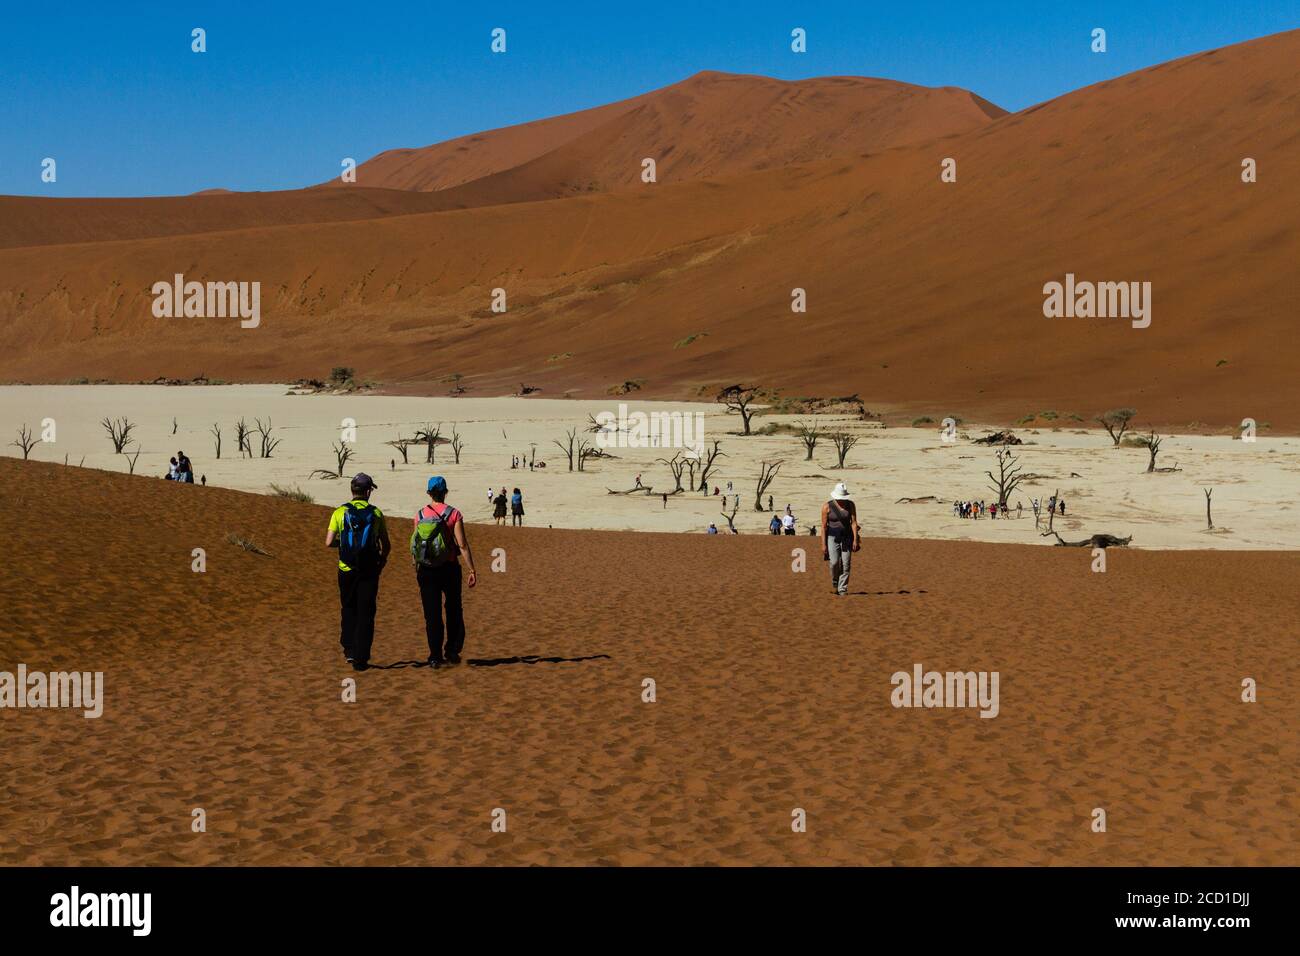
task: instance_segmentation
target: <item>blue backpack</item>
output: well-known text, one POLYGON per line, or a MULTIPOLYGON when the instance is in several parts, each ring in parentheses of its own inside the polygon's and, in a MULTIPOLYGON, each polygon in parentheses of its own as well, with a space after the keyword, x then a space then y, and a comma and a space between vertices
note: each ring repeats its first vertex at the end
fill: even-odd
POLYGON ((376 523, 376 509, 368 504, 361 508, 351 502, 344 503, 343 527, 339 539, 339 560, 354 570, 366 570, 375 568, 378 564, 378 551, 376 523))

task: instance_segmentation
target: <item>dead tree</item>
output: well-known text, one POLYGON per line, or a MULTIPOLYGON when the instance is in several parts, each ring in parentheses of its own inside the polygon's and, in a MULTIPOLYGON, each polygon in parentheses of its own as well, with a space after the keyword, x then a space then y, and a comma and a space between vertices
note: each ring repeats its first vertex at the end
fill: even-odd
POLYGON ((222 445, 222 432, 219 423, 213 423, 210 430, 214 437, 215 457, 218 461, 221 457, 222 445))
POLYGON ((385 444, 396 449, 401 454, 404 464, 409 464, 409 450, 412 445, 421 444, 419 438, 404 438, 399 435, 398 439, 387 441, 385 444))
POLYGON ((455 464, 459 465, 464 444, 463 439, 455 425, 453 425, 452 437, 450 443, 453 452, 455 464))
POLYGON ((1211 499, 1213 488, 1203 488, 1206 500, 1207 530, 1213 530, 1214 526, 1212 521, 1211 508, 1211 499))
POLYGON ((832 433, 828 436, 837 451, 838 468, 844 468, 847 456, 853 447, 860 442, 860 438, 843 431, 832 433))
POLYGON ((252 458, 253 454, 251 443, 251 437, 252 431, 242 417, 235 425, 238 450, 241 456, 247 453, 247 457, 252 458))
POLYGON ((462 394, 466 391, 465 387, 461 384, 463 377, 463 373, 452 373, 451 378, 453 386, 449 393, 452 395, 458 395, 462 394))
POLYGON ((178 428, 178 423, 176 418, 174 415, 173 420, 173 426, 172 435, 176 435, 178 428))
POLYGON ((721 389, 716 398, 717 402, 724 404, 728 414, 735 412, 741 416, 743 425, 742 435, 751 435, 751 420, 756 410, 750 407, 759 395, 759 389, 755 386, 748 386, 736 384, 721 389))
POLYGON ((447 443, 441 439, 441 422, 436 426, 427 423, 415 433, 415 441, 424 443, 426 447, 426 463, 435 463, 435 450, 438 443, 447 443))
POLYGON ((720 453, 720 440, 713 440, 713 448, 704 450, 704 456, 700 463, 701 468, 699 489, 707 491, 709 475, 714 470, 717 458, 722 457, 727 457, 726 453, 720 453))
POLYGON ((1095 534, 1085 539, 1077 541, 1066 541, 1057 533, 1049 531, 1041 536, 1045 537, 1050 534, 1057 539, 1057 546, 1099 548, 1104 550, 1110 547, 1125 547, 1131 542, 1132 536, 1121 538, 1108 534, 1095 534))
POLYGON ((255 419, 256 425, 255 431, 260 435, 260 456, 265 459, 271 457, 282 440, 272 437, 273 427, 269 416, 265 423, 259 418, 255 419))
POLYGON ((765 511, 762 500, 764 494, 774 479, 784 460, 777 460, 772 462, 764 461, 760 462, 760 473, 757 480, 755 510, 759 512, 765 511))
POLYGON ((988 487, 998 493, 998 504, 1000 509, 1005 509, 1007 505, 1007 499, 1027 476, 1023 474, 1019 461, 1008 449, 1004 448, 998 451, 996 456, 999 468, 999 476, 995 476, 989 471, 985 471, 992 484, 988 487))
POLYGON ((137 446, 133 454, 126 454, 125 456, 128 462, 129 474, 133 476, 135 466, 142 451, 142 447, 137 446))
POLYGON ((577 439, 576 453, 577 465, 577 470, 581 472, 585 470, 585 465, 586 461, 592 458, 605 457, 604 452, 585 438, 577 439))
POLYGON ((668 466, 675 480, 675 486, 673 494, 679 493, 683 491, 682 480, 688 465, 688 460, 683 457, 683 451, 678 451, 671 460, 662 458, 656 460, 668 466))
POLYGON ((9 444, 19 448, 22 452, 23 460, 28 460, 30 453, 36 442, 30 429, 26 424, 23 424, 18 431, 18 439, 9 444))
POLYGON ((110 438, 116 454, 121 454, 126 446, 131 442, 130 434, 136 425, 124 417, 113 420, 105 416, 100 423, 110 438))
POLYGON ((565 453, 568 461, 568 469, 570 472, 574 471, 576 446, 578 442, 577 436, 578 432, 576 426, 565 432, 566 440, 562 442, 561 440, 553 440, 553 443, 557 445, 561 451, 565 453))
POLYGON ((1115 447, 1118 447, 1131 421, 1137 414, 1136 410, 1129 408, 1121 408, 1108 411, 1102 415, 1097 416, 1094 420, 1105 428, 1112 439, 1115 447))
POLYGON ((354 450, 345 442, 341 441, 331 445, 336 456, 337 466, 337 476, 342 477, 345 471, 347 463, 351 460, 354 455, 354 450))
POLYGON ((1142 445, 1148 448, 1150 454, 1150 458, 1147 473, 1152 473, 1156 471, 1156 460, 1163 437, 1156 435, 1153 430, 1149 435, 1141 440, 1142 445))
POLYGON ((800 422, 796 424, 801 440, 805 446, 806 452, 805 461, 813 460, 815 449, 823 433, 819 424, 815 421, 810 425, 800 422))
POLYGON ((732 533, 738 533, 734 525, 734 519, 739 509, 738 495, 736 499, 733 503, 730 513, 724 511, 720 513, 727 521, 729 528, 732 533))

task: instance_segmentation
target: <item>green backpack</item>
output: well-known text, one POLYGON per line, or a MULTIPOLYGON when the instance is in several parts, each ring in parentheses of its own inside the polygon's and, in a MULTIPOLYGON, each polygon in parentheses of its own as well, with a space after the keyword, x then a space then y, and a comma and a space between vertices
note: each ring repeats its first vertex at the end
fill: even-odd
POLYGON ((410 548, 414 564, 418 567, 433 567, 442 565, 455 560, 456 555, 452 532, 445 518, 453 511, 448 505, 441 515, 434 514, 431 507, 425 506, 418 514, 418 522, 411 538, 410 548))

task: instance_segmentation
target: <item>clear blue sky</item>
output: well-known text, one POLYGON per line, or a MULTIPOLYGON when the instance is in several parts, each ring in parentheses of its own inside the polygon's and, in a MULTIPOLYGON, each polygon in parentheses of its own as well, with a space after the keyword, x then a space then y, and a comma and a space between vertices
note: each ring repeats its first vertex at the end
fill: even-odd
POLYGON ((765 74, 785 78, 851 74, 968 88, 1013 111, 1079 87, 1194 52, 1300 26, 1300 0, 1164 0, 1093 3, 1057 0, 996 3, 871 2, 607 0, 603 3, 325 2, 145 2, 0 0, 0 193, 59 196, 164 195, 222 186, 240 190, 294 188, 336 176, 345 155, 361 161, 386 148, 427 145, 453 136, 593 106, 670 84, 702 69, 765 74), (790 52, 790 30, 797 26, 808 30, 808 53, 790 52), (58 183, 42 184, 39 164, 47 156, 57 159, 58 183), (1107 29, 1108 53, 1090 53, 1090 30, 1107 29), (506 28, 508 53, 490 53, 490 30, 506 28), (206 28, 208 52, 192 54, 190 30, 206 28))

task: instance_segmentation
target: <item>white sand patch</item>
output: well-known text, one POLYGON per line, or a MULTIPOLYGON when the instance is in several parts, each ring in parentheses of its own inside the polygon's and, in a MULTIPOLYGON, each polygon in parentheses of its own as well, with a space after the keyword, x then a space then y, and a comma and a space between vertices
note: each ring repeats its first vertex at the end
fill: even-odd
MULTIPOLYGON (((473 521, 492 520, 487 488, 522 488, 529 526, 701 533, 711 521, 726 531, 720 498, 694 491, 669 498, 612 496, 605 489, 629 489, 638 473, 656 492, 674 489, 669 470, 656 460, 674 453, 662 448, 611 448, 618 458, 588 462, 585 473, 569 472, 564 454, 552 442, 600 411, 617 412, 619 400, 573 401, 551 399, 288 395, 284 386, 0 386, 0 433, 6 454, 20 454, 9 442, 24 422, 40 437, 44 418, 56 421, 56 442, 37 444, 32 458, 125 472, 128 463, 113 452, 99 419, 124 416, 137 423, 138 474, 161 478, 170 456, 183 449, 211 485, 264 493, 271 483, 301 487, 323 504, 336 504, 348 496, 345 483, 306 478, 313 469, 334 467, 332 448, 347 418, 357 421, 356 455, 348 471, 367 470, 380 485, 375 501, 391 515, 410 515, 424 500, 425 479, 435 473, 447 477, 451 500, 473 521), (435 466, 424 464, 423 448, 411 448, 409 466, 385 442, 427 423, 441 423, 446 436, 456 424, 466 444, 459 466, 447 446, 439 446, 435 466), (270 419, 281 443, 270 459, 238 457, 233 425, 240 417, 270 419), (545 470, 510 470, 511 456, 534 454, 545 470), (213 422, 224 430, 222 459, 214 459, 213 422)), ((781 458, 785 462, 770 489, 778 512, 789 502, 804 536, 836 481, 848 482, 869 535, 1050 544, 1035 532, 1028 503, 1060 489, 1068 512, 1054 524, 1068 540, 1101 532, 1134 537, 1134 547, 1198 549, 1293 549, 1300 546, 1300 513, 1293 502, 1300 480, 1300 438, 1260 436, 1254 444, 1221 436, 1171 435, 1163 444, 1158 464, 1183 469, 1173 474, 1146 474, 1148 452, 1139 448, 1114 448, 1104 432, 1072 429, 1017 431, 1028 444, 1014 449, 1027 471, 1049 476, 1026 485, 1011 499, 1023 501, 1025 518, 1006 521, 956 519, 950 506, 953 498, 995 499, 984 471, 995 468, 994 450, 965 441, 944 445, 936 429, 879 428, 867 423, 821 418, 824 425, 848 428, 862 437, 841 471, 828 441, 820 444, 811 462, 795 434, 738 437, 739 420, 711 404, 645 402, 624 398, 632 411, 703 412, 707 442, 721 438, 723 457, 709 484, 742 496, 736 526, 743 534, 765 533, 771 515, 753 510, 759 461, 781 458), (1204 488, 1212 485, 1215 532, 1206 532, 1204 488), (898 498, 932 496, 940 503, 899 504, 898 498)), ((798 422, 799 416, 763 416, 754 425, 798 422)), ((972 439, 983 432, 966 425, 972 439)))

